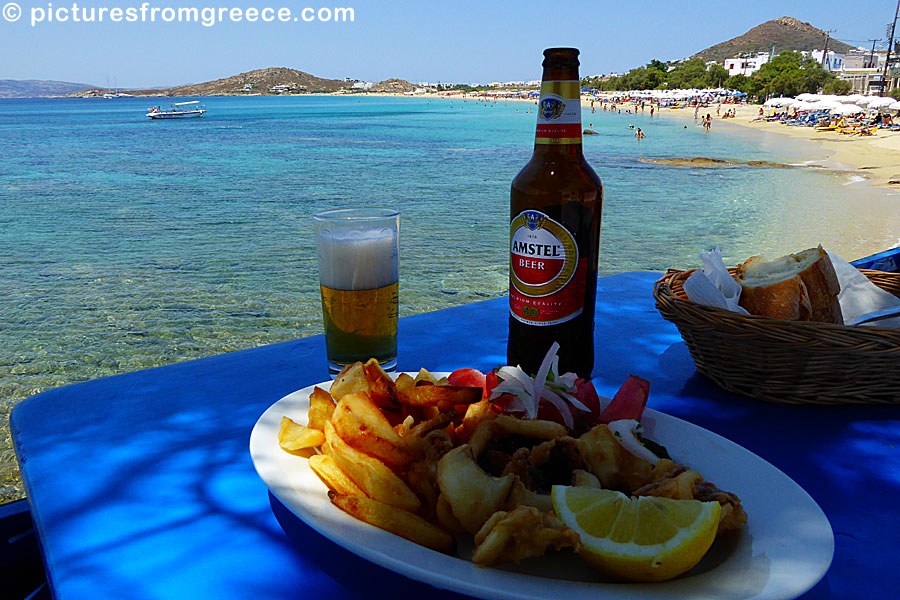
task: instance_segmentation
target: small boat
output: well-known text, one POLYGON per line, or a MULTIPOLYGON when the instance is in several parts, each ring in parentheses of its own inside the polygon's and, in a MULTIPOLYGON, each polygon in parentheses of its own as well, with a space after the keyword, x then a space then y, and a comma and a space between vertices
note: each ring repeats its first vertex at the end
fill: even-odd
POLYGON ((199 101, 184 102, 171 104, 168 110, 163 110, 158 106, 150 108, 146 116, 152 119, 165 119, 188 118, 202 117, 207 110, 199 104, 199 101))

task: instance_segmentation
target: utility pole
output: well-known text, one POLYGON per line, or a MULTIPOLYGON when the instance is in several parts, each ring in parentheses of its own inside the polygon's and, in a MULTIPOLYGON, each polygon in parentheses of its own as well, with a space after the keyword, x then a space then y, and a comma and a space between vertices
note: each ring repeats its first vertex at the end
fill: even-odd
POLYGON ((893 43, 897 20, 900 15, 900 0, 898 0, 897 7, 895 11, 895 16, 892 22, 890 35, 884 69, 881 81, 880 91, 879 95, 884 97, 885 91, 885 84, 887 77, 893 43))
POLYGON ((872 68, 876 66, 876 63, 874 58, 875 46, 879 39, 869 39, 872 43, 872 48, 869 60, 867 64, 864 68, 872 68))
MULTIPOLYGON (((823 52, 822 63, 820 63, 824 66, 827 60, 828 45, 830 37, 830 33, 837 31, 835 30, 827 30, 825 32, 826 36, 824 48, 823 52)), ((830 64, 827 70, 830 71, 830 64)))

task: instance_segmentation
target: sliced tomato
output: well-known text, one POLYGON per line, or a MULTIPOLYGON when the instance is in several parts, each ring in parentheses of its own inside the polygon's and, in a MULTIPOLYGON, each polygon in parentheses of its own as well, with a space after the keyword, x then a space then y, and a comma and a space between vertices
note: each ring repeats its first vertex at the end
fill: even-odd
POLYGON ((650 382, 640 377, 631 374, 623 384, 608 406, 599 416, 599 423, 608 423, 616 420, 627 419, 633 419, 640 422, 649 394, 650 382))
POLYGON ((485 382, 484 386, 485 390, 485 396, 489 398, 494 389, 500 382, 496 368, 485 375, 485 382))
MULTIPOLYGON (((566 402, 566 406, 572 417, 573 426, 570 432, 575 435, 579 435, 587 431, 597 424, 600 413, 600 401, 592 382, 579 379, 576 382, 576 389, 573 395, 583 404, 588 407, 589 411, 583 411, 566 402)), ((565 421, 557 408, 545 400, 541 401, 538 412, 537 418, 543 420, 550 420, 565 425, 565 421)))
POLYGON ((462 368, 454 371, 448 376, 448 380, 451 385, 463 387, 477 387, 485 389, 485 375, 477 369, 467 368, 462 368))
POLYGON ((583 404, 590 409, 590 413, 587 419, 589 425, 592 426, 600 422, 599 419, 601 412, 601 405, 599 397, 591 380, 586 380, 578 379, 576 382, 576 390, 573 395, 583 404))

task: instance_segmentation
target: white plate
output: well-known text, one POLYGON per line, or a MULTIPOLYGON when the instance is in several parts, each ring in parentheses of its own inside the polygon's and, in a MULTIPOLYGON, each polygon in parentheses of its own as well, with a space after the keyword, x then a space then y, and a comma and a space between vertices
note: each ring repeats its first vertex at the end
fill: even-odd
MULTIPOLYGON (((829 521, 813 499, 785 474, 756 455, 718 435, 674 417, 647 408, 643 420, 645 435, 667 447, 674 461, 693 468, 722 489, 738 494, 749 517, 749 525, 731 543, 716 542, 702 562, 685 576, 658 584, 628 584, 607 582, 566 553, 533 559, 503 569, 479 568, 467 560, 435 552, 350 517, 329 503, 326 487, 310 469, 306 459, 285 452, 278 446, 277 435, 281 418, 285 415, 302 424, 306 423, 312 385, 282 398, 262 414, 250 436, 250 452, 257 472, 274 495, 304 522, 342 547, 381 566, 434 586, 482 598, 519 600, 558 597, 605 599, 650 598, 791 599, 805 592, 823 577, 830 565, 835 545, 829 521)), ((328 390, 330 381, 317 385, 328 390)))

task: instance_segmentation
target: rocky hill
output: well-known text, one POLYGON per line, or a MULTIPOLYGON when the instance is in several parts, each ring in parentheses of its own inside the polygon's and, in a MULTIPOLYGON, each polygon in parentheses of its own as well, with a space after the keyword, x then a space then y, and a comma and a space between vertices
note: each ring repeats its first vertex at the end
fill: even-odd
MULTIPOLYGON (((741 53, 771 52, 773 45, 776 52, 788 50, 805 51, 816 49, 823 49, 826 38, 825 32, 809 24, 790 17, 782 17, 764 23, 751 29, 742 35, 713 46, 695 54, 692 58, 699 57, 706 61, 716 61, 722 64, 725 59, 734 57, 741 53)), ((828 40, 828 49, 840 53, 845 53, 853 47, 833 39, 828 40)))
MULTIPOLYGON (((197 84, 158 89, 128 90, 129 94, 136 96, 180 96, 265 95, 275 95, 285 93, 326 93, 352 89, 352 83, 343 81, 320 78, 298 70, 281 67, 256 70, 213 81, 197 84)), ((392 78, 378 83, 369 91, 395 93, 414 91, 417 87, 405 80, 392 78)), ((68 95, 75 97, 90 97, 99 96, 110 90, 90 89, 68 95)))
MULTIPOLYGON (((129 90, 128 93, 135 96, 214 96, 250 94, 275 95, 282 93, 294 93, 333 92, 348 88, 352 85, 343 81, 320 78, 298 70, 283 67, 260 69, 204 83, 157 89, 129 90)), ((93 95, 102 94, 105 90, 84 90, 71 96, 93 95)))
POLYGON ((402 93, 414 91, 417 87, 407 81, 395 78, 391 78, 377 84, 370 90, 374 92, 397 93, 402 93))
POLYGON ((93 87, 89 84, 41 80, 0 80, 0 98, 30 98, 53 97, 61 96, 93 87))

